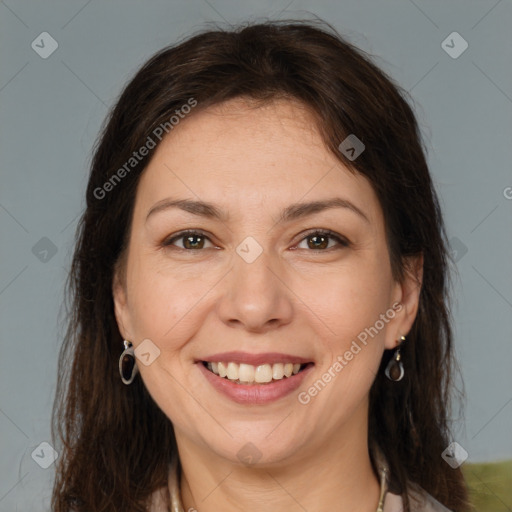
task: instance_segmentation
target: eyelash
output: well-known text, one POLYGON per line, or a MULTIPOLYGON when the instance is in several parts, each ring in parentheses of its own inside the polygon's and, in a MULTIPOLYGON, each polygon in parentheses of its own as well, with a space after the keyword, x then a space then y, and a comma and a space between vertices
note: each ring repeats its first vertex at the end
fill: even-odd
MULTIPOLYGON (((336 240, 341 247, 347 247, 351 244, 349 241, 340 235, 332 231, 324 229, 314 229, 305 234, 298 244, 311 237, 316 235, 325 236, 330 238, 336 240)), ((211 242, 210 238, 202 231, 194 230, 185 230, 165 240, 162 244, 165 247, 171 247, 175 241, 182 239, 188 236, 198 236, 203 237, 211 242)), ((176 249, 190 252, 203 250, 201 249, 189 249, 178 247, 173 247, 176 249)), ((330 247, 325 249, 309 249, 310 251, 317 252, 325 252, 334 248, 330 247)))
MULTIPOLYGON (((300 243, 309 238, 315 235, 324 236, 335 240, 340 246, 344 248, 349 247, 350 243, 347 239, 336 233, 330 230, 324 229, 315 229, 306 233, 303 237, 299 242, 300 243)), ((326 249, 309 249, 312 251, 325 252, 336 248, 334 247, 330 247, 326 249)))

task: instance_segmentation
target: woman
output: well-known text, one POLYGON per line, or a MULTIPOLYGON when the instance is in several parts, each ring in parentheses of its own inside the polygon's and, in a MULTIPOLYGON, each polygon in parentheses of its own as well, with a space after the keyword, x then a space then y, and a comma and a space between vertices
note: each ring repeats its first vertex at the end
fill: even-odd
POLYGON ((447 425, 453 347, 447 301, 447 251, 441 214, 426 163, 416 120, 400 89, 361 53, 324 24, 276 22, 202 33, 155 55, 127 85, 111 114, 95 151, 71 274, 72 317, 62 353, 53 425, 63 444, 53 496, 55 511, 240 510, 375 511, 426 510, 467 510, 463 473, 447 465, 441 456, 450 441, 447 425))

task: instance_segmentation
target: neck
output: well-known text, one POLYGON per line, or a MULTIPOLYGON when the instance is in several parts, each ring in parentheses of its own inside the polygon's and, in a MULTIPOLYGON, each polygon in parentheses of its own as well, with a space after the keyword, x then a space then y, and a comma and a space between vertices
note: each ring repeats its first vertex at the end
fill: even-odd
POLYGON ((181 496, 184 510, 194 509, 200 512, 237 512, 241 510, 256 512, 303 510, 310 512, 331 512, 334 506, 338 512, 359 511, 375 512, 379 500, 380 482, 372 467, 368 450, 366 429, 342 428, 321 444, 302 449, 287 461, 269 462, 260 466, 246 467, 199 447, 177 432, 176 435, 182 468, 181 481, 181 496))

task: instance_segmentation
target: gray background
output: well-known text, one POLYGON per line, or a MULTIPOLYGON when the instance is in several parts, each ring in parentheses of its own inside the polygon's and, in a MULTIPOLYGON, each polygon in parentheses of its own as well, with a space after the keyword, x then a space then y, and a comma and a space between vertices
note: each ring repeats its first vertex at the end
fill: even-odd
POLYGON ((31 457, 32 452, 48 454, 48 448, 37 448, 42 441, 50 441, 49 421, 56 377, 56 356, 62 337, 62 293, 73 245, 74 229, 82 208, 91 148, 103 119, 124 83, 153 52, 198 29, 207 21, 235 23, 246 19, 304 17, 309 11, 331 22, 355 44, 377 56, 377 63, 390 73, 415 99, 418 118, 424 132, 431 168, 440 194, 459 272, 455 282, 455 308, 456 348, 466 386, 467 401, 465 420, 454 418, 455 439, 469 454, 469 461, 499 460, 512 457, 512 271, 512 244, 510 224, 512 204, 512 90, 512 4, 511 0, 409 1, 345 0, 341 2, 288 0, 251 2, 230 0, 134 1, 59 1, 33 2, 6 0, 0 2, 0 65, 1 164, 0 219, 2 238, 0 249, 0 314, 1 319, 0 396, 0 511, 48 511, 54 465, 42 470, 31 457), (467 50, 454 60, 442 49, 441 42, 455 30, 470 44, 467 50), (47 32, 58 42, 58 49, 45 60, 30 45, 43 32, 47 32))

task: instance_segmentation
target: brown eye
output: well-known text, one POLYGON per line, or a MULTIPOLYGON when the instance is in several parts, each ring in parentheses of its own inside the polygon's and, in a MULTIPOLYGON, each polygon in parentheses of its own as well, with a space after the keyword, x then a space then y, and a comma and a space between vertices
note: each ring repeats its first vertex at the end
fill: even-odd
POLYGON ((205 239, 203 236, 199 235, 188 235, 184 237, 183 238, 184 242, 183 244, 186 249, 202 249, 204 246, 205 239))
POLYGON ((349 242, 339 235, 329 231, 314 231, 301 240, 301 241, 296 248, 318 250, 323 251, 329 249, 335 248, 336 246, 341 247, 348 247, 349 242), (304 246, 304 242, 306 243, 306 247, 304 246))
POLYGON ((308 243, 308 247, 311 249, 325 249, 328 247, 329 243, 329 237, 324 235, 315 235, 307 237, 308 243))
POLYGON ((180 249, 189 250, 200 250, 208 247, 205 244, 209 243, 213 247, 207 236, 201 233, 193 232, 185 232, 172 237, 165 242, 164 243, 165 246, 175 246, 180 249))

